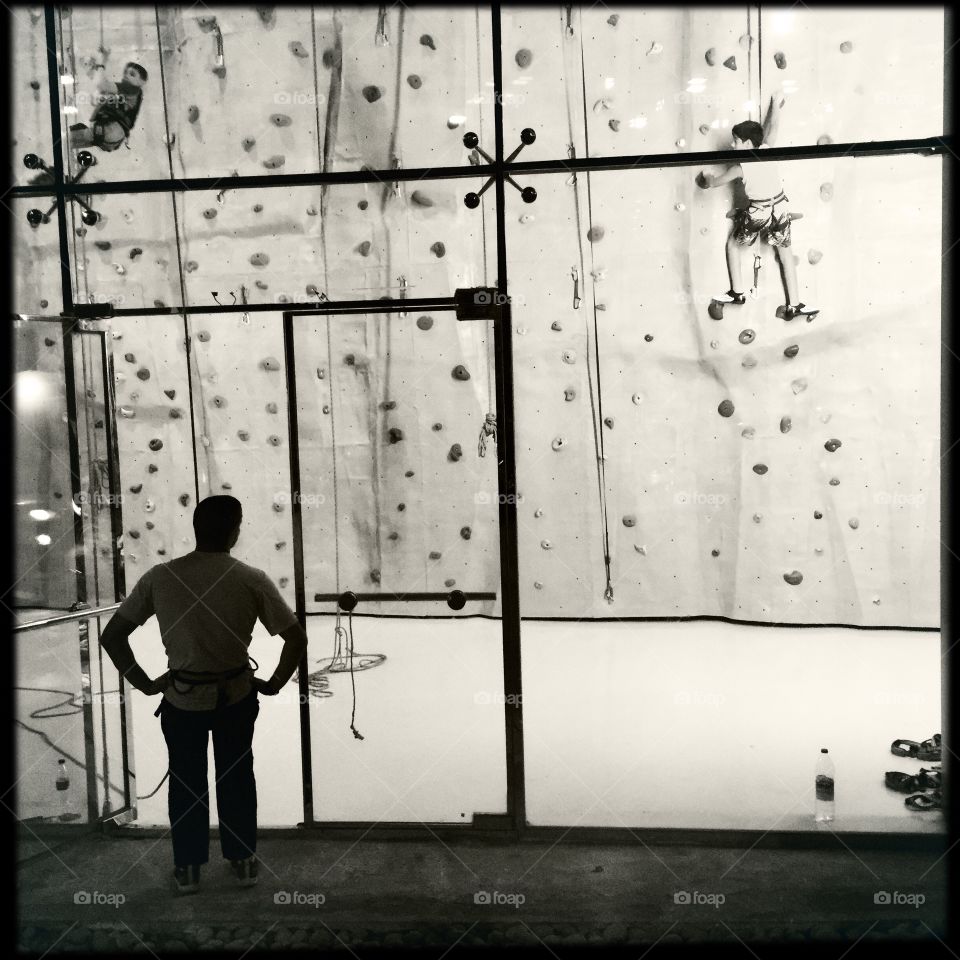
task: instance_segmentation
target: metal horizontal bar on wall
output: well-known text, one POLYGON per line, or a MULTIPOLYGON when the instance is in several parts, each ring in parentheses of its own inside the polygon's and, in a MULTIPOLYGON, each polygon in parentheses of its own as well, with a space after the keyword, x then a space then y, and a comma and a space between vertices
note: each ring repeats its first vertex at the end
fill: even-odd
POLYGON ((469 166, 451 166, 384 170, 224 177, 204 177, 96 183, 63 183, 59 185, 16 186, 7 190, 10 197, 93 195, 169 192, 176 193, 363 183, 384 183, 447 179, 472 179, 493 176, 499 168, 510 173, 539 174, 604 171, 713 164, 871 156, 910 153, 937 155, 953 152, 953 138, 948 136, 916 139, 781 147, 765 147, 761 150, 731 150, 515 162, 469 166))
POLYGON ((119 608, 120 602, 111 605, 72 612, 26 623, 13 625, 13 633, 25 632, 52 626, 67 622, 97 617, 114 611, 119 608))
MULTIPOLYGON (((446 602, 451 598, 451 593, 417 592, 406 592, 404 593, 354 593, 355 598, 359 601, 384 602, 406 602, 439 600, 446 602)), ((497 594, 492 592, 479 592, 475 593, 463 592, 464 599, 468 601, 497 600, 497 594)), ((314 595, 314 602, 331 602, 338 601, 344 594, 333 593, 329 594, 318 593, 314 595)))
POLYGON ((338 313, 349 314, 368 314, 402 312, 413 310, 422 310, 438 312, 456 310, 455 299, 448 297, 433 298, 423 298, 343 301, 314 301, 299 303, 282 302, 263 304, 197 305, 181 307, 114 309, 110 315, 114 317, 131 316, 150 316, 212 314, 228 314, 262 312, 280 312, 306 316, 310 315, 338 313))

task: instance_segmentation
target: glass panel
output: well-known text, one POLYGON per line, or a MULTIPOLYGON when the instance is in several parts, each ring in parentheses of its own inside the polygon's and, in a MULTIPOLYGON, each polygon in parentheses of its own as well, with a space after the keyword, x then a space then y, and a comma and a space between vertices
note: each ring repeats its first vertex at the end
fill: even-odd
POLYGON ((158 51, 158 24, 161 14, 168 16, 168 8, 145 6, 136 7, 57 6, 61 72, 65 77, 61 87, 65 152, 64 163, 69 174, 76 175, 82 170, 75 157, 80 150, 91 150, 98 164, 84 176, 92 182, 170 177, 170 163, 164 123, 161 74, 158 51))
POLYGON ((16 681, 16 785, 4 794, 4 802, 10 805, 15 801, 15 814, 19 820, 29 822, 33 819, 82 823, 88 822, 87 801, 87 768, 89 760, 83 717, 84 702, 79 642, 80 622, 72 621, 34 631, 14 634, 16 681), (58 789, 59 763, 61 759, 67 784, 58 789))
POLYGON ((13 83, 9 96, 12 113, 11 129, 17 133, 12 143, 11 164, 14 185, 26 185, 38 175, 22 163, 26 154, 36 154, 52 169, 53 164, 45 19, 43 7, 38 6, 9 6, 7 23, 9 27, 8 50, 17 52, 10 60, 13 83))
POLYGON ((393 184, 355 184, 329 187, 325 201, 320 187, 281 188, 185 193, 176 198, 183 231, 184 272, 188 301, 194 305, 246 303, 318 303, 323 293, 328 300, 447 296, 457 287, 487 285, 495 275, 493 191, 485 193, 482 206, 470 211, 463 203, 463 196, 480 185, 467 179, 399 184, 400 197, 395 196, 393 184))
POLYGON ((49 219, 31 227, 27 214, 34 209, 42 215, 48 213, 53 205, 53 197, 40 196, 29 198, 8 198, 11 214, 13 265, 13 308, 15 312, 35 316, 56 316, 62 312, 63 306, 58 223, 59 212, 55 210, 49 214, 49 219))
POLYGON ((171 196, 163 193, 136 194, 86 195, 85 201, 100 216, 95 225, 89 226, 82 221, 83 209, 76 203, 70 205, 71 249, 76 301, 82 303, 111 303, 118 309, 177 307, 181 305, 180 272, 178 268, 178 236, 171 196))
POLYGON ((15 517, 17 570, 15 584, 4 593, 5 603, 16 608, 19 622, 45 618, 57 611, 65 611, 77 600, 76 558, 74 548, 74 519, 71 507, 71 488, 62 332, 60 323, 14 320, 15 375, 13 400, 16 454, 14 458, 16 510, 15 517))
MULTIPOLYGON (((334 606, 314 597, 350 589, 356 592, 499 592, 496 444, 488 438, 481 456, 478 441, 487 412, 494 412, 492 333, 484 321, 457 322, 453 313, 426 315, 295 317, 305 584, 308 612, 329 612, 334 606)), ((380 629, 381 619, 355 618, 354 671, 365 671, 348 686, 350 636, 330 636, 334 622, 312 620, 310 662, 314 712, 312 725, 316 819, 469 820, 473 813, 505 810, 502 644, 499 620, 461 622, 450 640, 450 608, 441 600, 362 602, 357 614, 391 615, 389 629, 380 629), (356 688, 356 724, 365 742, 349 737, 348 696, 352 713, 356 688), (333 763, 338 769, 336 790, 321 778, 333 763), (430 764, 423 767, 424 737, 430 737, 430 764), (414 663, 423 678, 415 681, 414 663), (435 623, 416 618, 444 618, 435 623)), ((495 603, 471 601, 462 615, 496 614, 495 603)))
POLYGON ((806 215, 792 226, 791 267, 795 267, 798 298, 821 309, 814 322, 779 318, 786 294, 774 252, 766 243, 739 253, 745 291, 754 284, 752 251, 761 258, 756 300, 726 307, 722 322, 710 318, 711 299, 730 286, 724 255, 730 197, 725 189, 699 191, 690 168, 590 175, 595 242, 588 241, 589 223, 574 224, 560 177, 538 178, 540 217, 524 228, 527 257, 511 266, 511 289, 518 291, 517 325, 530 328, 516 347, 519 469, 526 504, 521 505, 521 558, 526 615, 582 614, 591 608, 629 616, 721 615, 753 621, 931 627, 938 625, 938 441, 941 163, 935 158, 905 156, 781 163, 789 210, 806 215), (579 310, 573 310, 570 286, 545 315, 540 291, 560 284, 557 266, 572 263, 586 279, 579 310), (612 603, 606 602, 605 553, 610 552, 612 603), (579 260, 579 231, 586 260, 579 260))

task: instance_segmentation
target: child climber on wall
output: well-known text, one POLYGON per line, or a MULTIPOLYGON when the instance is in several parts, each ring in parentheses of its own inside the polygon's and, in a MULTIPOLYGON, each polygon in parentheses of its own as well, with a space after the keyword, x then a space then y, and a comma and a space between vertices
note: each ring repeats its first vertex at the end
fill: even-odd
MULTIPOLYGON (((810 321, 818 314, 818 310, 798 300, 796 266, 791 251, 791 220, 803 215, 786 212, 786 198, 775 161, 743 164, 734 163, 721 175, 698 174, 696 181, 701 188, 716 187, 741 178, 748 201, 748 208, 735 211, 733 228, 726 242, 726 258, 731 287, 728 292, 714 299, 714 304, 720 305, 719 320, 723 304, 743 304, 745 300, 742 283, 740 252, 741 246, 754 246, 759 238, 773 246, 782 270, 787 304, 777 312, 787 321, 803 315, 810 321)), ((773 145, 778 127, 780 110, 786 101, 782 93, 772 96, 764 125, 748 120, 732 126, 732 147, 736 150, 760 149, 773 145)))
POLYGON ((128 62, 119 81, 102 84, 96 98, 97 106, 89 124, 77 123, 70 127, 73 147, 84 147, 94 145, 107 152, 112 152, 125 143, 136 121, 143 98, 143 89, 147 79, 147 71, 138 63, 128 62))

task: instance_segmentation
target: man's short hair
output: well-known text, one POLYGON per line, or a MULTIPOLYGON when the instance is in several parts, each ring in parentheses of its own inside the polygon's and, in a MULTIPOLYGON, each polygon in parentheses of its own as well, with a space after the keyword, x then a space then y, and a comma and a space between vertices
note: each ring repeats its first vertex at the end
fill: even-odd
POLYGON ((731 128, 733 135, 744 142, 750 141, 756 149, 762 145, 764 135, 762 126, 757 121, 747 120, 736 124, 731 128))
POLYGON ((147 82, 148 78, 147 70, 139 64, 131 61, 126 64, 124 70, 132 67, 138 72, 144 82, 147 82))
POLYGON ((212 495, 199 502, 193 513, 193 525, 197 541, 206 545, 219 546, 226 550, 230 535, 242 520, 242 505, 235 497, 227 495, 212 495))

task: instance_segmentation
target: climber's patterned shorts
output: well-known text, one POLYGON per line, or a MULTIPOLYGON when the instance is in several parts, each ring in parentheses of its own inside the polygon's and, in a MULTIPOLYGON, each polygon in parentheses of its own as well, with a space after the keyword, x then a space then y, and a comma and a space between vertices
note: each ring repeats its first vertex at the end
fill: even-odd
POLYGON ((763 201, 750 200, 749 208, 737 210, 734 218, 733 237, 741 245, 751 246, 760 238, 773 246, 787 248, 791 246, 791 222, 784 205, 789 201, 782 192, 777 197, 763 201))

